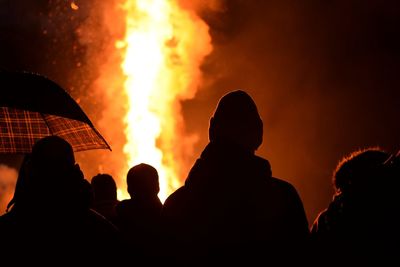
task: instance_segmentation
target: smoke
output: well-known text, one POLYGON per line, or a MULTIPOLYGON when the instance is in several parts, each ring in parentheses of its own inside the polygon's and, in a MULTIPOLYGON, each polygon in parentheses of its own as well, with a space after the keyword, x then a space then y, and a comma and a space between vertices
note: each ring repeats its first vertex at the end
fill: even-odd
POLYGON ((120 171, 126 169, 126 163, 120 159, 124 158, 123 147, 126 142, 126 138, 123 130, 124 128, 123 119, 120 114, 125 114, 127 109, 126 102, 126 96, 122 90, 123 86, 122 71, 120 65, 122 61, 122 54, 117 51, 115 43, 123 38, 124 28, 122 1, 118 0, 107 1, 93 0, 82 5, 82 9, 87 10, 88 16, 82 22, 77 30, 79 45, 85 48, 84 62, 85 72, 91 78, 85 91, 91 95, 82 100, 82 104, 91 115, 100 132, 109 143, 113 151, 87 151, 78 155, 78 159, 89 181, 95 175, 99 173, 108 173, 116 180, 118 188, 126 188, 125 177, 120 171))
POLYGON ((4 213, 5 213, 7 205, 12 198, 14 193, 17 178, 18 174, 17 170, 6 165, 2 164, 0 164, 0 215, 4 213))
POLYGON ((202 138, 197 149, 198 154, 207 142, 208 121, 219 98, 228 91, 240 88, 246 90, 254 97, 264 121, 264 143, 257 153, 270 160, 274 176, 290 182, 296 187, 303 201, 310 224, 320 210, 326 207, 332 196, 331 174, 341 156, 359 148, 378 145, 390 151, 397 151, 400 129, 396 122, 400 109, 399 81, 397 71, 400 66, 399 25, 400 5, 393 1, 302 1, 278 1, 234 0, 225 2, 224 12, 208 11, 202 15, 211 27, 214 51, 203 66, 205 82, 195 100, 186 103, 187 127, 192 131, 201 133, 202 138))
POLYGON ((204 14, 207 12, 221 12, 221 13, 226 11, 226 0, 208 0, 210 1, 196 0, 189 1, 183 0, 178 0, 179 5, 183 8, 186 9, 195 11, 200 14, 204 14))

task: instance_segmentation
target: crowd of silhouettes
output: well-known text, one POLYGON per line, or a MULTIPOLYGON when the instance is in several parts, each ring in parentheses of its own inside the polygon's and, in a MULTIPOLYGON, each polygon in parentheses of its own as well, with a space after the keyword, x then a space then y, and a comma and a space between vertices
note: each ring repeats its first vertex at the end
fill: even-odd
POLYGON ((88 262, 102 264, 111 261, 115 264, 120 260, 139 266, 150 266, 162 264, 170 266, 212 266, 216 265, 271 266, 315 266, 357 266, 388 263, 398 264, 396 244, 400 236, 400 221, 397 215, 399 200, 398 194, 400 167, 400 155, 391 154, 377 148, 370 148, 354 152, 340 161, 333 175, 333 181, 335 193, 329 206, 319 214, 310 228, 307 220, 302 201, 295 188, 289 183, 273 176, 269 161, 254 154, 263 141, 263 123, 253 99, 244 91, 238 90, 229 93, 221 98, 210 120, 209 129, 209 142, 189 172, 183 186, 170 195, 163 205, 157 195, 160 191, 158 172, 154 167, 144 163, 133 166, 126 175, 127 188, 131 198, 121 201, 117 200, 117 188, 114 178, 108 174, 98 174, 88 182, 76 162, 71 145, 62 138, 55 136, 46 137, 36 142, 31 153, 26 155, 20 168, 14 195, 4 215, 0 216, 0 253, 16 264, 23 263, 28 259, 31 263, 52 264, 88 262))

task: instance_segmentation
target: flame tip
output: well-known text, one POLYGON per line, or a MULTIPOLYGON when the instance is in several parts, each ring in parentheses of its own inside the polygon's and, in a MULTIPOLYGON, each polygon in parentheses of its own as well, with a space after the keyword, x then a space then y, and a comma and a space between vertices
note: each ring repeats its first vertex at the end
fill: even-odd
MULTIPOLYGON (((121 87, 124 91, 118 103, 116 93, 106 92, 109 105, 117 105, 117 109, 123 114, 118 118, 125 128, 126 144, 121 144, 121 155, 124 159, 124 165, 121 177, 126 177, 128 166, 132 166, 141 162, 145 162, 156 168, 159 174, 160 189, 159 198, 164 202, 168 195, 180 186, 182 182, 179 178, 187 166, 185 157, 191 152, 194 139, 184 136, 184 124, 180 101, 194 97, 199 84, 201 73, 200 66, 204 58, 211 50, 211 43, 207 25, 192 11, 183 9, 178 5, 178 1, 162 0, 127 0, 119 2, 117 7, 126 13, 125 17, 115 17, 115 20, 124 18, 125 36, 113 43, 115 56, 124 58, 119 64, 120 69, 121 87)), ((108 125, 115 125, 116 113, 107 115, 108 131, 116 131, 108 125)), ((106 80, 115 80, 115 72, 105 72, 106 80)), ((126 195, 125 190, 119 190, 120 199, 126 195)))

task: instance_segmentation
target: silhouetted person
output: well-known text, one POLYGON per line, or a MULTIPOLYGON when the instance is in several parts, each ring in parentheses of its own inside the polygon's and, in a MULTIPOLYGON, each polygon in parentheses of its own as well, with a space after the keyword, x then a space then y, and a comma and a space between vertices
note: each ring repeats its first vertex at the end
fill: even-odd
POLYGON ((154 264, 158 260, 159 244, 159 228, 162 204, 157 195, 159 191, 159 177, 156 169, 150 165, 142 163, 131 168, 127 175, 127 189, 131 199, 121 201, 117 206, 118 224, 120 230, 129 248, 136 253, 137 258, 132 260, 136 263, 144 264, 148 266, 154 264))
POLYGON ((83 175, 75 161, 73 150, 69 143, 63 139, 55 136, 50 136, 37 141, 33 147, 31 157, 24 163, 19 176, 11 210, 0 218, 1 253, 4 260, 11 260, 15 263, 45 263, 64 264, 73 262, 78 264, 89 260, 93 263, 113 259, 114 261, 120 238, 116 228, 101 216, 89 209, 91 193, 89 183, 84 179, 83 175))
POLYGON ((331 266, 340 264, 344 266, 387 266, 388 262, 392 266, 398 266, 400 262, 398 258, 398 246, 394 245, 400 238, 399 232, 400 222, 397 215, 400 202, 398 196, 400 172, 394 172, 395 167, 399 167, 398 163, 386 163, 390 155, 379 149, 370 148, 364 150, 356 151, 341 160, 337 166, 333 176, 335 191, 334 197, 328 208, 320 213, 313 224, 311 230, 315 259, 320 263, 331 266))
POLYGON ((308 224, 302 202, 293 186, 282 180, 272 177, 269 161, 255 155, 255 151, 262 144, 263 124, 256 106, 251 97, 243 91, 238 90, 229 93, 221 98, 213 116, 210 121, 209 134, 210 141, 192 168, 183 186, 173 193, 165 202, 162 214, 164 235, 166 240, 164 256, 176 264, 190 266, 197 265, 201 266, 218 265, 224 266, 233 265, 247 266, 256 264, 262 266, 267 264, 284 265, 292 261, 301 265, 302 253, 308 237, 308 224))
POLYGON ((117 198, 117 189, 115 181, 111 175, 107 174, 98 174, 91 179, 91 184, 93 191, 93 203, 92 208, 114 224, 118 223, 117 222, 116 206, 119 202, 117 198))
POLYGON ((24 191, 26 190, 26 186, 28 171, 29 171, 30 159, 31 155, 29 154, 25 154, 19 170, 13 197, 10 201, 7 206, 6 212, 8 212, 14 205, 17 199, 22 199, 24 196, 24 191))

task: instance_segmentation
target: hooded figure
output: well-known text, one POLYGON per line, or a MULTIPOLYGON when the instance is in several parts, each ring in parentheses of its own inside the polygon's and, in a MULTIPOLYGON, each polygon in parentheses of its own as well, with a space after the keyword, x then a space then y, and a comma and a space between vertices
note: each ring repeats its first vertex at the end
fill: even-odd
POLYGON ((308 236, 308 224, 302 203, 294 187, 286 182, 272 177, 271 167, 267 160, 255 155, 255 151, 262 144, 263 124, 254 101, 245 91, 237 90, 222 97, 210 121, 209 134, 210 141, 190 171, 184 185, 171 195, 165 202, 162 214, 166 253, 174 263, 191 266, 195 265, 230 264, 269 263, 273 262, 285 263, 291 260, 298 262, 308 236), (180 251, 179 255, 172 251, 180 251))

